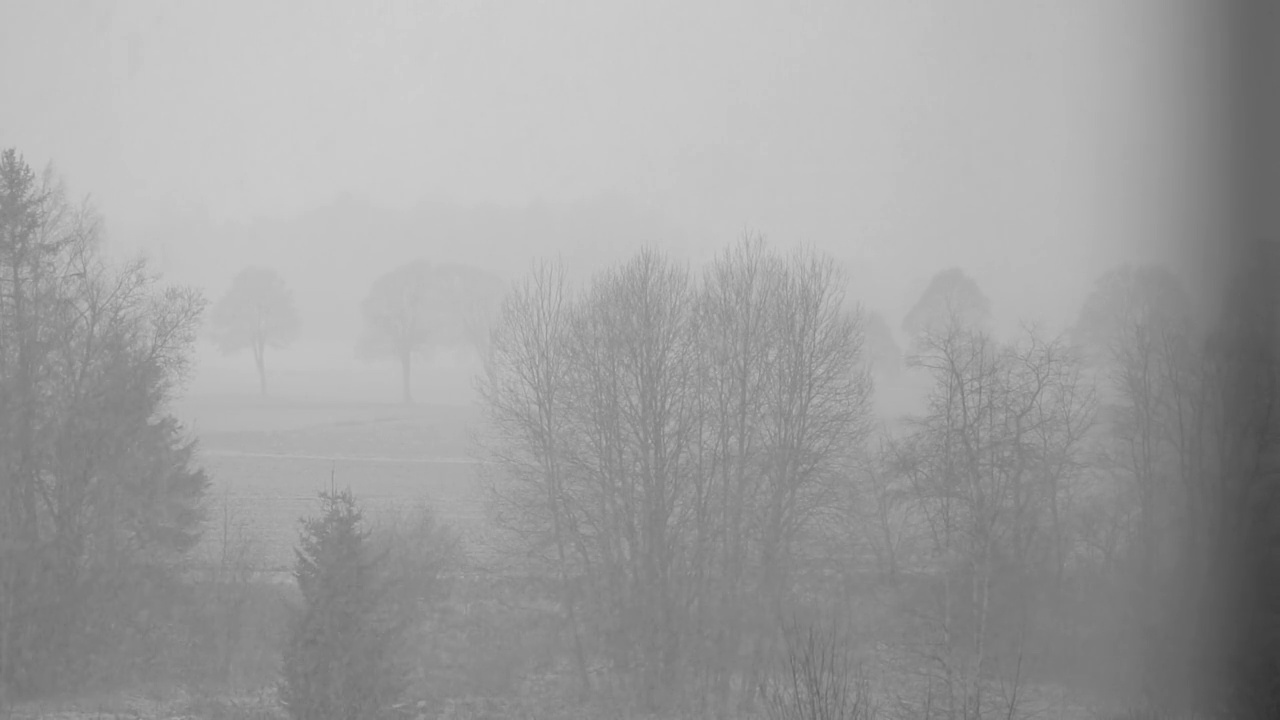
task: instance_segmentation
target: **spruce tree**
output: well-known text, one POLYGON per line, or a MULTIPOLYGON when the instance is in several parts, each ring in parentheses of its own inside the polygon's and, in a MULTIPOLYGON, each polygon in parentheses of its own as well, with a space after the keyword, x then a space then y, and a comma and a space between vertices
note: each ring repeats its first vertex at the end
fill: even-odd
POLYGON ((362 720, 392 716, 406 685, 406 674, 399 662, 399 641, 403 636, 408 617, 394 611, 389 596, 392 579, 387 576, 384 553, 375 553, 359 507, 349 489, 338 493, 321 493, 323 515, 304 520, 294 573, 302 598, 302 607, 296 609, 285 649, 281 700, 294 720, 362 720))

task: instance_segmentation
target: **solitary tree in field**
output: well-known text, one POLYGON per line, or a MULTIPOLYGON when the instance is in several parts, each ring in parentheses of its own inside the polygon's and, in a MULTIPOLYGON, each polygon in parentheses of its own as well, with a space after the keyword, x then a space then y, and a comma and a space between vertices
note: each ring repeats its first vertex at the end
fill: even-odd
POLYGON ((412 402, 411 387, 412 357, 425 347, 431 336, 428 316, 430 309, 426 289, 429 264, 419 261, 402 266, 384 275, 375 282, 362 306, 365 323, 365 333, 361 341, 361 351, 371 357, 392 356, 400 363, 402 380, 402 399, 407 404, 412 402))
POLYGON ((411 381, 412 363, 416 354, 430 349, 453 346, 471 346, 482 355, 486 354, 490 320, 496 312, 505 287, 499 279, 479 269, 464 265, 432 265, 422 259, 402 266, 384 275, 375 282, 362 306, 365 323, 365 334, 361 341, 361 351, 368 357, 393 357, 401 364, 402 398, 405 403, 412 403, 411 381))
POLYGON ((212 337, 223 353, 234 353, 247 348, 252 349, 260 384, 260 392, 265 397, 267 393, 265 369, 265 352, 268 347, 279 349, 287 346, 296 339, 301 323, 292 295, 282 279, 274 270, 258 267, 245 268, 236 278, 227 293, 215 308, 212 317, 212 337))

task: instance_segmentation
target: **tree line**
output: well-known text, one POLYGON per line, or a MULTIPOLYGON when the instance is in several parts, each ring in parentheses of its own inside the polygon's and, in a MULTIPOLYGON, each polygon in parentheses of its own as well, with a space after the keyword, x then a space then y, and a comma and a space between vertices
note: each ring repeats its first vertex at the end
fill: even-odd
MULTIPOLYGON (((460 271, 445 283, 437 266, 394 273, 371 294, 366 318, 387 318, 379 343, 402 359, 448 330, 484 349, 478 388, 485 421, 477 438, 493 515, 529 594, 555 609, 552 652, 578 697, 665 715, 815 717, 971 718, 1021 716, 1043 710, 1042 688, 1051 683, 1163 714, 1273 718, 1277 696, 1275 437, 1274 255, 1271 243, 1253 244, 1214 309, 1197 303, 1177 276, 1159 266, 1121 267, 1099 279, 1069 332, 1053 336, 1030 324, 1008 338, 993 330, 986 297, 962 271, 941 272, 903 322, 909 347, 898 354, 885 325, 846 296, 849 281, 835 261, 812 249, 782 252, 748 237, 696 271, 650 248, 578 284, 553 262, 540 264, 485 312, 421 300, 471 283, 460 271), (873 405, 878 381, 900 370, 926 390, 918 408, 903 418, 878 417, 873 405), (398 308, 425 308, 450 316, 431 333, 394 319, 398 308)), ((101 249, 102 222, 87 203, 74 204, 52 171, 38 176, 14 150, 0 155, 0 687, 10 695, 44 695, 85 681, 160 673, 189 653, 232 643, 223 626, 202 635, 195 619, 209 585, 193 577, 190 553, 202 531, 208 479, 167 403, 181 390, 206 303, 196 290, 167 285, 142 262, 113 263, 101 249)), ((408 677, 365 673, 407 659, 441 627, 421 614, 444 563, 421 550, 442 547, 431 524, 407 542, 370 545, 352 497, 332 496, 324 517, 305 524, 295 575, 304 607, 291 618, 283 703, 300 717, 319 712, 389 712, 408 677), (339 627, 355 605, 368 608, 372 638, 339 627), (355 704, 328 693, 339 677, 368 697, 355 704), (333 663, 358 648, 355 666, 333 663)), ((256 358, 288 322, 258 320, 256 358)))
POLYGON ((481 387, 494 513, 524 562, 536 563, 561 611, 566 655, 583 694, 601 694, 654 711, 694 710, 726 717, 772 703, 770 679, 795 617, 844 621, 869 592, 887 592, 900 607, 892 634, 863 626, 859 642, 899 648, 911 658, 913 680, 895 695, 909 717, 973 718, 1024 713, 1029 687, 1053 681, 1161 712, 1267 714, 1274 697, 1276 615, 1263 578, 1276 577, 1272 400, 1276 374, 1265 256, 1252 258, 1219 316, 1204 318, 1177 277, 1160 266, 1120 267, 1099 279, 1070 331, 1051 337, 1031 324, 1009 339, 991 330, 989 303, 971 279, 956 270, 940 273, 903 324, 911 339, 905 365, 928 389, 922 408, 897 423, 874 422, 866 314, 845 297, 840 269, 817 251, 778 253, 756 237, 730 247, 699 274, 649 248, 576 288, 555 264, 540 265, 507 296, 497 317, 481 387))
MULTIPOLYGON (((375 671, 386 667, 380 638, 364 637, 375 626, 359 616, 367 606, 401 620, 395 631, 401 647, 422 641, 417 610, 439 591, 456 543, 428 512, 416 512, 366 530, 349 494, 322 495, 326 512, 301 522, 297 579, 301 602, 254 579, 250 542, 230 538, 229 518, 223 517, 221 556, 206 564, 194 551, 207 528, 210 478, 199 465, 196 442, 174 416, 169 403, 182 391, 207 303, 197 289, 166 284, 143 260, 116 262, 104 251, 104 223, 88 201, 74 203, 52 167, 38 175, 15 149, 0 151, 0 704, 10 713, 13 702, 148 683, 197 683, 225 689, 254 672, 253 684, 280 674, 281 704, 298 717, 313 717, 328 688, 314 689, 312 658, 325 670, 341 652, 371 648, 375 671)), ((336 668, 343 707, 324 710, 359 718, 379 694, 351 706, 351 692, 382 688, 360 684, 369 673, 336 668)), ((261 367, 262 346, 290 325, 277 316, 254 325, 262 333, 247 335, 261 367)), ((247 274, 248 284, 284 296, 267 273, 247 274)))

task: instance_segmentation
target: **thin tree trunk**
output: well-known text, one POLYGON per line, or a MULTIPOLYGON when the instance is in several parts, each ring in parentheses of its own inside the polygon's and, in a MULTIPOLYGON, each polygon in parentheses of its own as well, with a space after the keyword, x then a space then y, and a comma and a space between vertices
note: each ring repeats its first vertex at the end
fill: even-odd
POLYGON ((989 557, 990 547, 983 549, 981 558, 975 565, 974 590, 974 604, 977 611, 976 626, 974 630, 974 655, 969 675, 969 689, 970 697, 966 699, 966 707, 971 709, 971 717, 982 718, 982 670, 986 655, 985 635, 988 623, 991 574, 989 557))
MULTIPOLYGON (((591 688, 585 653, 576 615, 575 607, 577 599, 573 584, 568 575, 568 555, 560 506, 559 470, 557 466, 556 449, 549 439, 544 444, 543 452, 546 458, 548 499, 551 511, 558 561, 558 567, 562 591, 562 598, 572 636, 574 656, 581 684, 581 696, 584 700, 589 696, 591 688)), ((548 439, 555 430, 550 410, 543 410, 540 414, 545 420, 548 439)))
POLYGON ((947 695, 947 716, 950 720, 954 720, 956 716, 955 701, 955 672, 952 655, 953 646, 952 629, 952 601, 951 570, 949 563, 943 567, 943 602, 942 625, 945 660, 943 664, 947 695))
POLYGON ((402 382, 402 402, 407 405, 412 404, 413 400, 411 390, 411 355, 406 352, 400 354, 402 382))
POLYGON ((256 341, 253 349, 255 360, 255 364, 259 380, 260 388, 260 396, 264 398, 267 397, 267 389, 265 371, 265 349, 264 344, 260 341, 256 341))

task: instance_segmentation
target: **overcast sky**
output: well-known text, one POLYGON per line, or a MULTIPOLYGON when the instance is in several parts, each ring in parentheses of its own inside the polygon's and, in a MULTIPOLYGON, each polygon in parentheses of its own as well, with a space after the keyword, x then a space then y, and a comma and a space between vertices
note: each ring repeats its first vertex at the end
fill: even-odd
MULTIPOLYGON (((160 221, 212 222, 301 213, 346 192, 395 208, 427 199, 468 204, 564 203, 614 193, 651 208, 711 249, 751 227, 780 242, 809 241, 848 261, 867 298, 897 320, 934 272, 956 264, 977 278, 1003 318, 1030 314, 1057 324, 1073 314, 1090 279, 1119 260, 1157 256, 1203 232, 1195 168, 1205 161, 1202 137, 1210 122, 1198 85, 1213 81, 1194 12, 1171 0, 918 2, 830 0, 544 0, 217 0, 6 0, 0 11, 0 145, 16 146, 38 165, 52 159, 77 192, 92 192, 117 238, 160 221)), ((168 251, 183 254, 183 238, 173 237, 168 251)))

